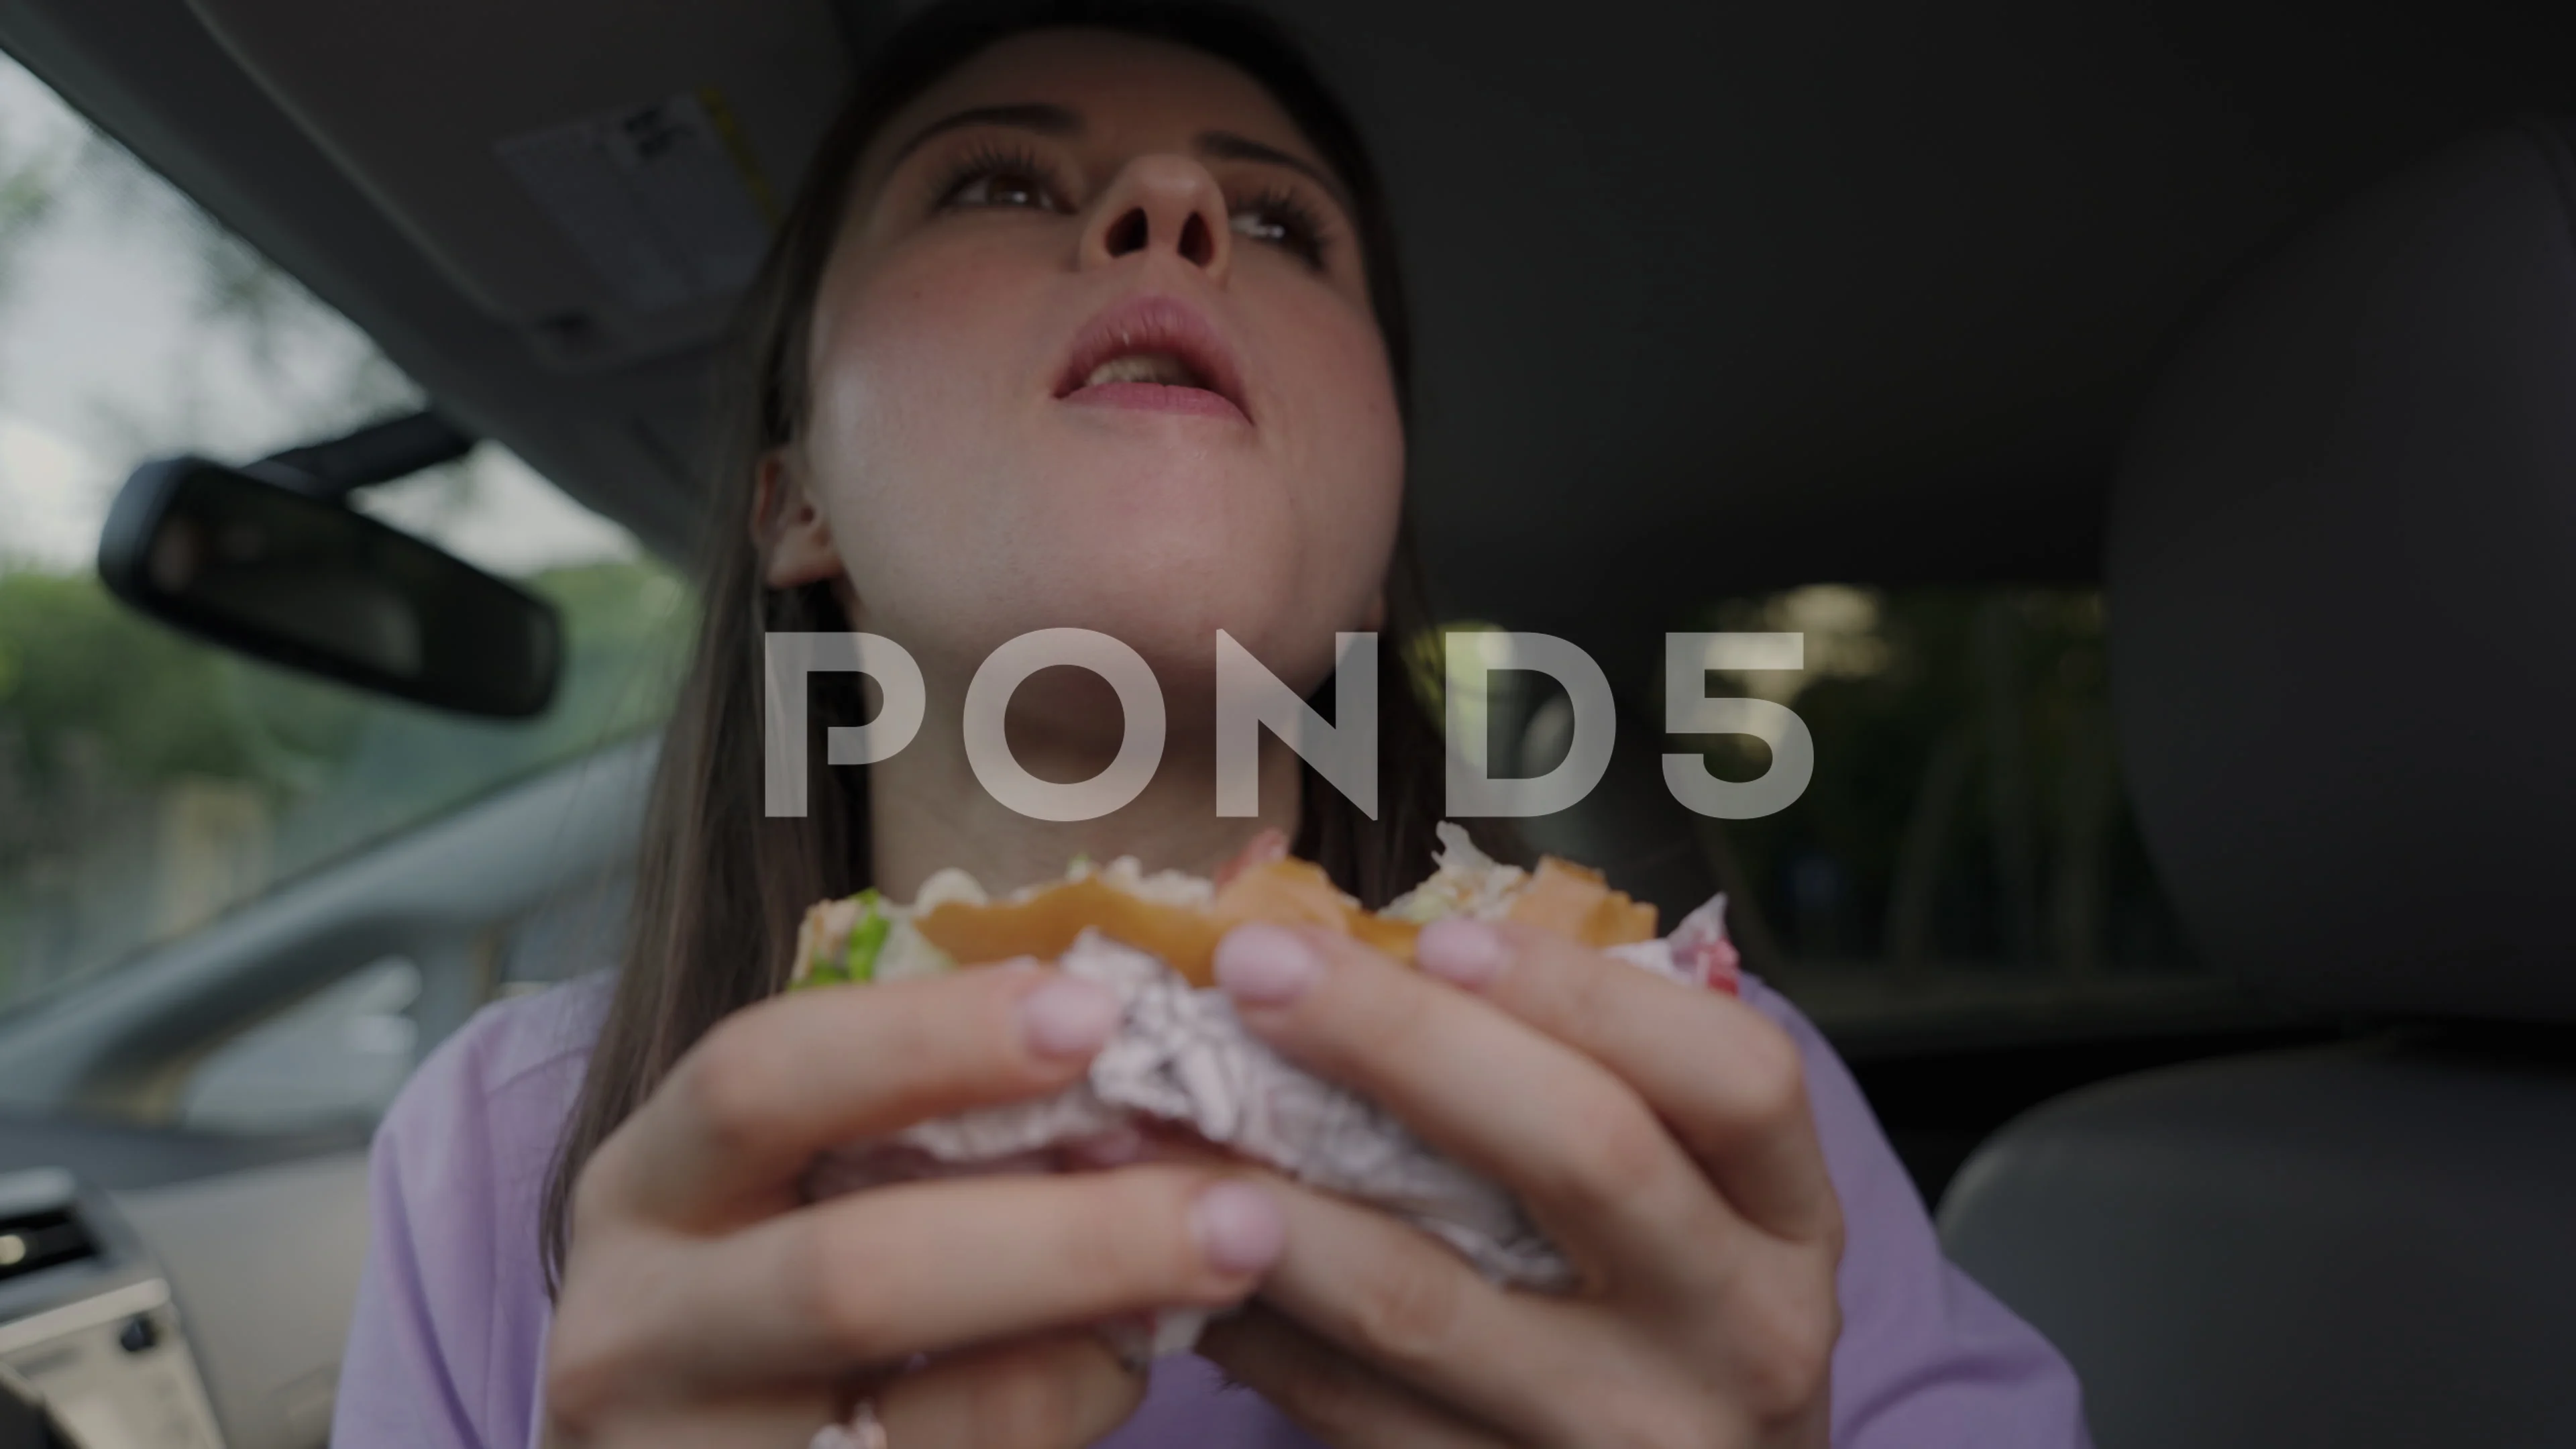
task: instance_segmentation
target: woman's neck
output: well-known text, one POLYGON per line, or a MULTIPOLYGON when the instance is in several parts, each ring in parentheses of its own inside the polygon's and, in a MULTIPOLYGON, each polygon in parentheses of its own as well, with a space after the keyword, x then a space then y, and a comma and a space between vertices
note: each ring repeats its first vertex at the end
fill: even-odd
MULTIPOLYGON (((873 885, 894 900, 910 900, 930 874, 944 867, 960 867, 997 893, 1058 877, 1078 853, 1102 862, 1132 854, 1146 870, 1175 869, 1206 876, 1264 828, 1277 828, 1294 840, 1299 822, 1301 773, 1295 753, 1265 730, 1260 738, 1260 813, 1255 817, 1222 817, 1216 814, 1213 745, 1195 732, 1174 731, 1154 778, 1135 799, 1103 818, 1059 823, 1025 816, 998 801, 980 784, 968 762, 954 717, 933 709, 930 723, 895 757, 868 768, 873 885)), ((1014 754, 1031 773, 1056 780, 1085 779, 1107 767, 1113 754, 1059 740, 1023 737, 1013 731, 1014 754)))

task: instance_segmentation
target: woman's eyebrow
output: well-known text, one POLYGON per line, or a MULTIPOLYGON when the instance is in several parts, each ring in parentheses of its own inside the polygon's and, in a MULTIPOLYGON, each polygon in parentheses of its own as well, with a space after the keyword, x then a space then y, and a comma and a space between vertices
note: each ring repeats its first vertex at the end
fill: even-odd
POLYGON ((1340 183, 1321 168, 1293 154, 1241 135, 1223 131, 1206 131, 1196 139, 1202 155, 1218 159, 1247 161, 1277 165, 1299 172, 1324 189, 1346 215, 1356 215, 1356 211, 1340 183))
POLYGON ((972 126, 997 126, 1028 130, 1050 136, 1078 136, 1084 128, 1080 115, 1065 106, 1046 103, 1021 103, 970 107, 931 123, 907 139, 893 154, 887 166, 891 169, 928 141, 945 132, 972 126))

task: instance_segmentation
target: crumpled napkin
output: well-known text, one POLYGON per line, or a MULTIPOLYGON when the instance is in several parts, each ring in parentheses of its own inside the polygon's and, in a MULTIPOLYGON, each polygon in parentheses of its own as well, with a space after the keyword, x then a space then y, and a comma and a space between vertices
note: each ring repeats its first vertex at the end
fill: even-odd
MULTIPOLYGON (((1103 985, 1122 1003, 1123 1022, 1081 1081, 1046 1099, 977 1109, 912 1125, 890 1136, 833 1150, 818 1158, 806 1178, 808 1195, 819 1198, 904 1180, 990 1173, 1076 1170, 1097 1164, 1101 1147, 1130 1139, 1138 1127, 1178 1128, 1309 1185, 1386 1209, 1448 1243, 1493 1282, 1548 1291, 1570 1286, 1572 1268, 1507 1190, 1437 1153, 1388 1113, 1349 1089, 1304 1071, 1247 1033, 1222 991, 1195 988, 1149 954, 1086 930, 1057 963, 1063 972, 1103 985)), ((1724 950, 1724 895, 1692 911, 1667 938, 1610 948, 1607 954, 1684 984, 1734 991, 1733 956, 1724 950)), ((1149 1328, 1127 1325, 1111 1337, 1132 1358, 1191 1348, 1206 1314, 1188 1310, 1161 1313, 1149 1328)))

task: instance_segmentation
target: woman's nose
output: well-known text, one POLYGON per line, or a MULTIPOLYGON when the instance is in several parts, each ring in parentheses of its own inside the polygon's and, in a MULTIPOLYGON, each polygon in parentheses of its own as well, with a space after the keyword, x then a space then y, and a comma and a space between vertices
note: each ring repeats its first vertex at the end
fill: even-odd
POLYGON ((1082 262, 1086 266, 1104 265, 1143 253, 1166 251, 1218 282, 1224 280, 1231 258, 1232 234, 1222 192, 1205 166, 1179 155, 1146 155, 1130 161, 1099 197, 1082 240, 1082 262))

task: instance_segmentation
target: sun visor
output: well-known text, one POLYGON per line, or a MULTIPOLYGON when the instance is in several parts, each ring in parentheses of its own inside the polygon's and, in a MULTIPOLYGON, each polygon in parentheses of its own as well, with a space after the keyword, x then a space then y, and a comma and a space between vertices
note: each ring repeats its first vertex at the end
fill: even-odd
POLYGON ((360 0, 318 6, 296 0, 191 0, 192 8, 249 73, 419 246, 475 307, 518 329, 548 364, 573 371, 611 366, 704 344, 720 331, 849 81, 846 47, 826 0, 713 0, 640 6, 609 0, 450 0, 437 6, 360 0))

